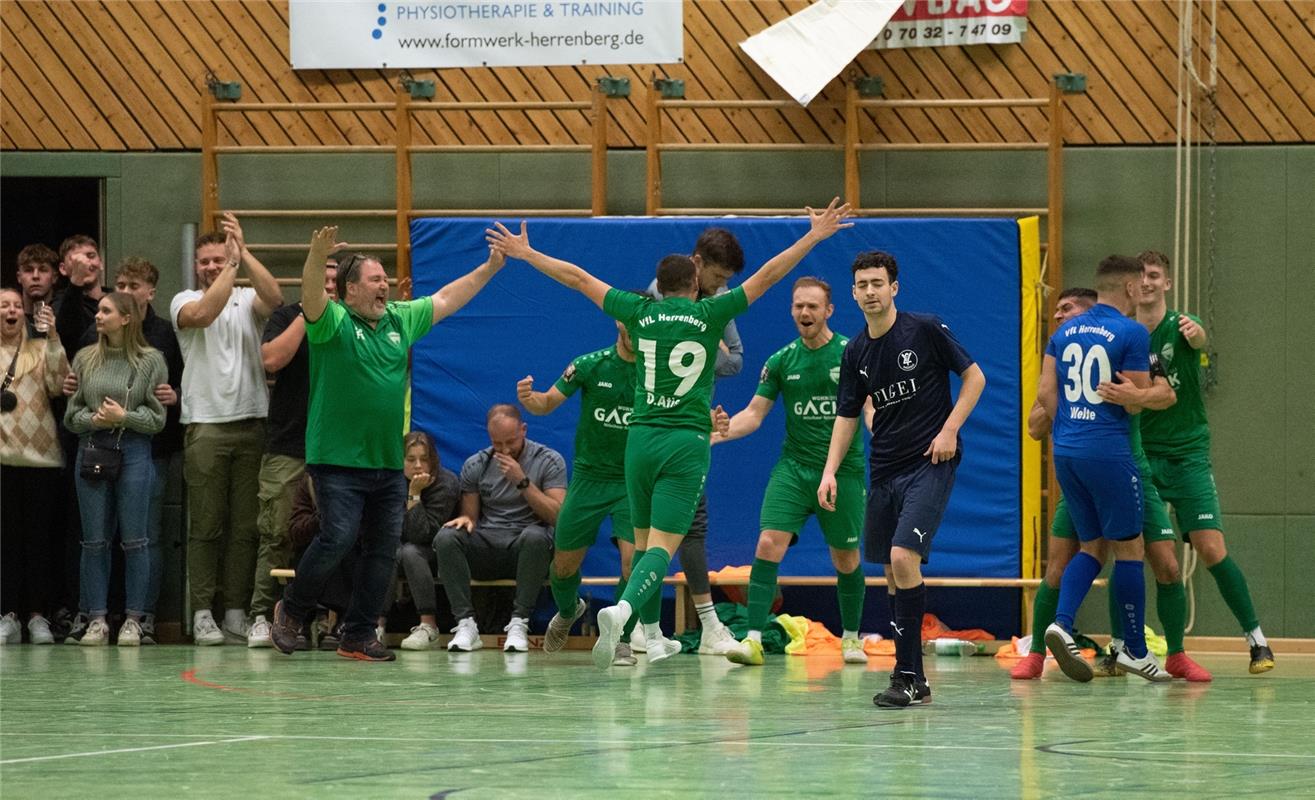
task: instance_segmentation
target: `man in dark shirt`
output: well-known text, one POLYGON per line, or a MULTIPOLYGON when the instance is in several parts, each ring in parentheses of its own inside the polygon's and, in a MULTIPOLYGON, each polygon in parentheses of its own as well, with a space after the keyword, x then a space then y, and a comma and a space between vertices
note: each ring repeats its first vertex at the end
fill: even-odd
POLYGON ((865 317, 866 327, 849 341, 842 358, 836 412, 829 453, 818 490, 819 503, 828 510, 835 510, 836 474, 853 439, 864 403, 870 396, 874 410, 869 461, 870 485, 865 521, 866 559, 884 564, 892 610, 892 627, 896 645, 896 664, 889 687, 873 699, 879 707, 904 707, 930 698, 921 658, 921 623, 925 607, 925 589, 921 572, 948 501, 960 455, 959 431, 976 404, 985 385, 985 375, 936 315, 897 313, 894 300, 899 290, 897 261, 888 252, 860 252, 852 266, 853 295, 865 317), (957 402, 951 402, 949 373, 960 374, 962 385, 957 402))
MULTIPOLYGON (((272 647, 270 620, 279 589, 270 569, 292 567, 293 545, 289 535, 289 521, 297 488, 305 471, 305 442, 308 408, 310 361, 302 305, 298 302, 280 307, 273 312, 263 331, 261 353, 264 370, 276 376, 270 395, 266 447, 259 474, 257 527, 260 535, 249 610, 254 620, 248 633, 248 648, 272 647)), ((337 300, 337 258, 334 254, 325 264, 325 289, 330 301, 337 300)))

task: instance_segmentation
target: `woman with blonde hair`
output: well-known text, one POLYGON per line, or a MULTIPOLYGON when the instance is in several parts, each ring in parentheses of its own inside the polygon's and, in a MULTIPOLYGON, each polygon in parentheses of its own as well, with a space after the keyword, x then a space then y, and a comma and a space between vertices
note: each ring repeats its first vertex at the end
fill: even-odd
POLYGON ((0 523, 0 591, 0 611, 9 611, 0 620, 0 644, 19 644, 24 626, 13 609, 28 613, 26 624, 32 644, 54 643, 48 622, 44 616, 51 568, 55 503, 50 499, 58 496, 63 459, 51 399, 59 396, 69 362, 58 337, 47 335, 54 329, 54 312, 42 302, 34 311, 31 330, 20 291, 13 288, 0 289, 0 370, 4 370, 0 400, 0 523))
POLYGON ((151 437, 163 429, 166 412, 154 393, 155 387, 167 381, 167 370, 162 353, 148 345, 142 333, 142 315, 131 293, 113 292, 100 299, 95 318, 97 344, 79 350, 71 366, 78 379, 78 388, 70 399, 64 426, 80 436, 75 479, 83 529, 80 575, 81 591, 80 608, 91 620, 79 644, 89 646, 108 645, 110 631, 106 620, 111 560, 108 548, 114 537, 116 520, 125 556, 125 621, 119 632, 119 646, 141 645, 141 621, 149 583, 148 527, 154 471, 151 449, 151 437))

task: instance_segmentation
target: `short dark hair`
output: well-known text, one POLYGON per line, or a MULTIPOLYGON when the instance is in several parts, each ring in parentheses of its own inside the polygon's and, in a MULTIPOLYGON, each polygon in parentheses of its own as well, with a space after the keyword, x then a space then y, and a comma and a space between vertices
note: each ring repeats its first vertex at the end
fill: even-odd
POLYGON ((359 279, 360 268, 365 262, 376 259, 361 253, 339 253, 329 258, 336 258, 335 272, 335 282, 339 299, 346 300, 346 285, 353 278, 359 279))
POLYGON ((1140 276, 1143 270, 1141 261, 1132 257, 1120 255, 1109 255, 1099 263, 1096 274, 1098 290, 1112 290, 1129 278, 1135 276, 1140 276))
POLYGON ((898 278, 898 267, 894 256, 884 251, 876 250, 860 252, 856 257, 851 268, 851 275, 856 274, 858 270, 883 268, 887 271, 889 282, 894 283, 898 278))
POLYGON ((1098 298, 1097 292, 1093 289, 1082 287, 1070 287, 1061 291, 1056 301, 1070 298, 1089 301, 1094 304, 1098 298))
POLYGON ((19 271, 30 264, 45 264, 54 270, 61 259, 57 253, 43 243, 35 243, 22 247, 17 256, 17 266, 19 271))
POLYGON ((804 276, 797 279, 792 288, 792 296, 794 291, 800 288, 814 287, 820 289, 824 292, 828 305, 831 301, 831 287, 826 281, 820 278, 812 276, 804 276))
POLYGON ((491 422, 495 417, 507 417, 521 423, 523 419, 519 409, 515 404, 500 403, 492 406, 487 413, 486 418, 486 424, 491 422))
POLYGON ((671 254, 663 258, 659 263, 657 269, 657 288, 662 295, 666 295, 690 290, 696 287, 696 280, 697 268, 689 256, 678 254, 671 254))
POLYGON ((66 258, 69 252, 78 247, 89 246, 95 249, 99 250, 96 240, 89 236, 81 234, 75 234, 64 239, 60 246, 59 253, 59 260, 62 261, 66 258))
POLYGON ((1143 265, 1152 265, 1161 267, 1167 273, 1171 272, 1170 262, 1167 256, 1159 251, 1147 249, 1143 251, 1137 256, 1137 260, 1143 265))
POLYGON ((159 276, 159 270, 148 260, 138 257, 127 257, 122 260, 117 268, 115 276, 116 283, 119 278, 138 279, 146 282, 153 286, 158 286, 159 276))
POLYGON ((226 244, 227 238, 226 234, 221 231, 211 231, 201 236, 195 241, 194 248, 194 256, 204 246, 215 244, 223 245, 226 244))
POLYGON ((736 236, 727 229, 716 227, 711 227, 703 230, 696 242, 693 254, 701 257, 705 263, 710 262, 727 269, 736 274, 742 272, 744 265, 744 257, 743 250, 736 236))

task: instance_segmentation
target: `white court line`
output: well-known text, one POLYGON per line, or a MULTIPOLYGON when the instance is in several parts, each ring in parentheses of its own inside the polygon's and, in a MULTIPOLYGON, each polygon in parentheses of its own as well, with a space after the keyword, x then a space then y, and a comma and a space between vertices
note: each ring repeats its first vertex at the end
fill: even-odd
POLYGON ((132 748, 93 751, 42 756, 0 760, 1 765, 48 761, 54 760, 158 750, 211 745, 270 739, 270 737, 261 735, 253 735, 240 738, 171 744, 132 748))
MULTIPOLYGON (((754 747, 798 747, 864 749, 1009 752, 1017 753, 1035 750, 1035 747, 832 742, 816 742, 800 741, 797 736, 783 741, 761 740, 725 740, 726 744, 754 747)), ((0 762, 0 764, 114 752, 126 752, 263 739, 264 740, 370 742, 385 742, 433 744, 436 739, 423 737, 269 734, 230 739, 113 751, 103 751, 0 762)), ((559 744, 605 746, 643 746, 647 745, 700 746, 716 745, 717 741, 655 739, 633 740, 599 739, 445 738, 441 741, 446 744, 559 744)), ((1064 749, 1047 751, 1056 755, 1137 756, 1216 757, 1241 756, 1259 758, 1315 760, 1315 755, 1247 752, 1064 749)), ((198 736, 203 734, 27 733, 8 732, 0 736, 122 737, 135 736, 156 738, 198 736)), ((238 734, 205 734, 205 736, 238 736, 238 734)))

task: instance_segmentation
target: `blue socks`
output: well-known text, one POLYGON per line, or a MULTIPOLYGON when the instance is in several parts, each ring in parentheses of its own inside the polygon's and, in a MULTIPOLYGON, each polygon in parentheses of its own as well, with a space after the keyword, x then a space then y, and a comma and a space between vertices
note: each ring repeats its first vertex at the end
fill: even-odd
POLYGON ((1067 631, 1072 632, 1077 611, 1102 567, 1101 562, 1086 552, 1078 552, 1066 567, 1061 580, 1055 621, 1067 631))
POLYGON ((1117 560, 1114 565, 1112 576, 1112 592, 1117 600, 1123 624, 1123 637, 1126 649, 1133 657, 1142 658, 1147 652, 1144 631, 1145 597, 1143 561, 1117 560))

